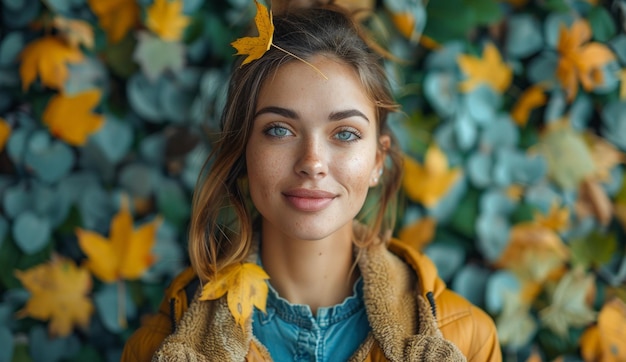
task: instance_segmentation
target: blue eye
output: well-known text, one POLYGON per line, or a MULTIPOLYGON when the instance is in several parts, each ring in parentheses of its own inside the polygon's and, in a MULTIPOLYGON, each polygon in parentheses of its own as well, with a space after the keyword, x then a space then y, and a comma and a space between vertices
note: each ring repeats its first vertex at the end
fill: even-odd
POLYGON ((280 138, 288 136, 292 134, 287 128, 279 126, 272 126, 266 130, 265 133, 270 136, 280 138))
POLYGON ((359 139, 360 139, 360 137, 357 133, 356 131, 351 131, 345 130, 339 132, 335 134, 335 138, 340 141, 347 142, 355 141, 359 139))

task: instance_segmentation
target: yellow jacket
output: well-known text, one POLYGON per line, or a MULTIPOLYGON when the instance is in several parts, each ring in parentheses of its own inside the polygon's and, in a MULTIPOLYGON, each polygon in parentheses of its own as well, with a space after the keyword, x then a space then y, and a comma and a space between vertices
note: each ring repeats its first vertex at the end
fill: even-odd
MULTIPOLYGON (((363 290, 366 309, 372 330, 371 334, 352 357, 353 361, 455 361, 464 360, 482 362, 488 361, 499 362, 502 358, 494 324, 488 315, 446 287, 445 283, 438 277, 436 267, 427 256, 393 239, 388 246, 380 245, 363 250, 359 255, 358 263, 364 284, 363 290)), ((213 301, 198 302, 197 298, 192 301, 198 282, 192 269, 187 269, 174 279, 166 291, 164 299, 157 314, 147 320, 127 341, 121 361, 175 361, 179 360, 218 361, 272 361, 266 349, 252 334, 250 321, 244 330, 236 324, 228 309, 224 298, 213 301)))

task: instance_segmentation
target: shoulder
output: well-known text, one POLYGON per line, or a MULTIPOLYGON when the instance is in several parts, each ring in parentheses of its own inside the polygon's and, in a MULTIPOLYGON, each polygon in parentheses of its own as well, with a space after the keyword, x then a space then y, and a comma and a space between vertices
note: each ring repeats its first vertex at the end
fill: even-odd
POLYGON ((121 360, 126 362, 135 361, 150 361, 152 356, 167 336, 174 332, 176 325, 188 308, 188 302, 199 285, 197 277, 191 268, 188 268, 183 271, 173 280, 165 291, 164 296, 157 313, 151 316, 147 317, 140 327, 130 337, 125 344, 121 360))
POLYGON ((473 305, 466 299, 446 287, 445 282, 439 278, 435 264, 424 254, 397 240, 392 240, 389 246, 389 250, 405 261, 416 273, 418 277, 419 288, 424 297, 429 299, 436 315, 438 325, 445 338, 453 342, 467 357, 469 361, 490 361, 497 362, 502 360, 500 348, 495 325, 491 317, 481 309, 473 305))

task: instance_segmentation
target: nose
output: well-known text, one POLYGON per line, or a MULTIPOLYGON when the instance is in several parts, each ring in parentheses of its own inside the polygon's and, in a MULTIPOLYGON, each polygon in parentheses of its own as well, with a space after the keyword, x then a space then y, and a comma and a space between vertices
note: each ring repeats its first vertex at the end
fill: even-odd
POLYGON ((306 140, 303 140, 296 164, 294 170, 296 173, 302 176, 317 178, 324 177, 328 171, 328 164, 326 160, 325 149, 321 141, 313 139, 306 140))

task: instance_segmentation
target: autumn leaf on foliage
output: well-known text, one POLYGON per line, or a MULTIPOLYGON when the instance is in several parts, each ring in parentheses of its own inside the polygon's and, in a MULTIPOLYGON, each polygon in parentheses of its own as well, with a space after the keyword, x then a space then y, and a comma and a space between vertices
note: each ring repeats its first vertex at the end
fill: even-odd
POLYGON ((498 260, 494 264, 496 267, 507 268, 518 274, 522 278, 527 278, 532 281, 542 281, 546 279, 550 273, 562 266, 565 262, 569 260, 569 251, 559 236, 555 231, 536 222, 525 222, 516 224, 511 228, 510 233, 509 241, 505 249, 498 260))
POLYGON ((591 361, 614 362, 626 361, 626 304, 617 297, 604 304, 597 317, 597 324, 590 327, 583 333, 580 340, 581 354, 585 361, 591 361))
POLYGON ((560 29, 559 38, 557 47, 560 57, 557 67, 556 76, 565 91, 568 101, 572 101, 577 95, 579 81, 585 91, 590 91, 603 84, 604 81, 601 69, 604 65, 615 59, 613 52, 605 45, 598 42, 589 42, 592 36, 591 28, 586 20, 582 19, 577 19, 568 30, 563 24, 560 29))
POLYGON ((189 17, 182 14, 183 6, 183 0, 155 0, 153 4, 147 9, 147 14, 146 25, 150 30, 156 34, 162 39, 168 41, 178 41, 182 36, 185 29, 189 23, 189 17))
POLYGON ((505 291, 503 295, 503 307, 502 311, 498 316, 496 320, 497 333, 501 344, 512 348, 521 347, 527 345, 537 329, 537 323, 534 318, 530 313, 530 305, 522 301, 518 294, 510 291, 505 291))
POLYGON ((427 244, 431 242, 435 234, 436 226, 436 220, 431 217, 425 217, 403 228, 399 233, 399 239, 418 250, 422 250, 427 244))
POLYGON ((607 225, 610 223, 613 213, 613 209, 611 201, 604 188, 597 180, 590 178, 586 178, 581 184, 579 188, 578 198, 576 200, 574 208, 579 218, 583 218, 589 216, 595 217, 601 225, 607 225))
POLYGON ((605 182, 609 182, 611 177, 610 173, 615 166, 626 163, 626 154, 622 152, 612 144, 605 139, 590 132, 585 134, 585 139, 589 148, 591 151, 591 155, 594 162, 595 170, 594 175, 594 179, 605 182))
POLYGON ((63 337, 69 335, 75 326, 87 328, 94 309, 93 305, 88 296, 92 288, 91 276, 87 270, 76 266, 73 261, 62 257, 54 257, 50 262, 36 266, 30 269, 23 271, 16 270, 14 274, 31 296, 23 309, 18 312, 18 317, 30 317, 40 320, 49 321, 49 331, 52 336, 63 337))
POLYGON ((212 300, 220 298, 227 293, 227 303, 230 311, 237 323, 243 328, 251 314, 254 306, 255 306, 265 313, 268 290, 268 286, 265 280, 270 278, 265 271, 258 265, 251 263, 239 263, 229 266, 218 272, 215 278, 204 285, 200 300, 212 300))
POLYGON ((93 30, 87 21, 68 19, 57 15, 53 20, 53 26, 58 30, 69 45, 74 48, 78 48, 82 45, 89 49, 94 48, 94 35, 93 30))
POLYGON ((547 98, 543 87, 536 85, 530 87, 524 91, 513 107, 511 112, 511 116, 517 125, 523 127, 527 124, 530 115, 533 110, 546 104, 547 98))
POLYGON ((81 51, 68 45, 58 38, 53 36, 46 36, 30 43, 23 49, 20 55, 21 64, 19 71, 22 82, 22 88, 25 92, 38 77, 44 86, 58 90, 63 89, 66 80, 68 76, 67 63, 79 63, 84 57, 81 51))
POLYGON ((80 146, 85 144, 89 136, 98 130, 104 123, 104 116, 92 113, 92 109, 96 107, 100 100, 100 91, 95 89, 72 95, 58 94, 51 98, 42 116, 43 121, 48 127, 51 134, 62 139, 69 144, 76 146, 80 146))
POLYGON ((488 85, 497 92, 502 93, 510 86, 513 74, 511 69, 507 64, 503 62, 500 54, 497 48, 492 43, 487 43, 483 50, 482 59, 470 55, 460 54, 457 61, 461 69, 469 78, 460 84, 460 90, 463 92, 470 92, 478 86, 483 83, 488 85))
POLYGON ((561 232, 566 230, 569 226, 569 222, 570 214, 569 209, 566 207, 559 208, 557 204, 553 204, 550 209, 547 215, 536 213, 534 216, 534 221, 541 225, 557 232, 561 232))
POLYGON ((236 55, 247 55, 242 64, 242 66, 252 61, 261 58, 272 45, 274 27, 272 15, 264 5, 255 0, 257 11, 255 18, 255 22, 259 36, 255 37, 248 37, 240 38, 231 43, 231 44, 237 51, 236 55))
POLYGON ((9 124, 1 117, 0 118, 0 152, 3 150, 6 143, 10 136, 11 132, 11 128, 9 124))
POLYGON ((137 229, 133 228, 133 219, 126 198, 123 198, 121 208, 111 221, 109 239, 92 231, 80 229, 76 231, 80 247, 87 257, 86 265, 96 277, 105 282, 109 283, 123 279, 130 280, 138 279, 155 261, 155 257, 151 251, 155 242, 156 234, 160 222, 160 218, 144 224, 137 229))
POLYGON ((449 169, 446 155, 434 144, 428 148, 423 165, 406 156, 404 160, 404 170, 403 185, 408 197, 414 201, 422 203, 426 207, 434 206, 460 178, 461 172, 460 168, 449 169))
POLYGON ((140 10, 136 1, 122 0, 88 0, 89 5, 94 13, 98 18, 98 22, 107 35, 108 40, 113 43, 117 43, 132 29, 139 23, 140 10))
POLYGON ((566 336, 570 327, 582 327, 596 320, 596 312, 593 311, 590 306, 595 294, 595 281, 593 275, 586 275, 581 269, 576 269, 569 272, 563 276, 556 286, 552 295, 550 304, 539 312, 540 318, 544 324, 559 336, 566 336))

